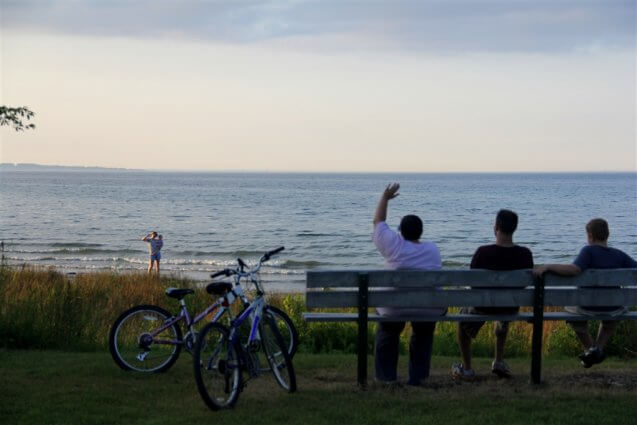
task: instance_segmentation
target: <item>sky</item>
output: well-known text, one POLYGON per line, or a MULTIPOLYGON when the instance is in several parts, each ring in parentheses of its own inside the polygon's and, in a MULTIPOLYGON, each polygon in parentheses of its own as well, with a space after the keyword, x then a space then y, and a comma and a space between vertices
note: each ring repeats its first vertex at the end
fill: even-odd
POLYGON ((95 166, 170 170, 332 172, 430 172, 637 171, 636 1, 521 1, 209 1, 1 0, 0 104, 30 107, 35 113, 36 130, 17 133, 7 127, 1 128, 0 162, 95 166))

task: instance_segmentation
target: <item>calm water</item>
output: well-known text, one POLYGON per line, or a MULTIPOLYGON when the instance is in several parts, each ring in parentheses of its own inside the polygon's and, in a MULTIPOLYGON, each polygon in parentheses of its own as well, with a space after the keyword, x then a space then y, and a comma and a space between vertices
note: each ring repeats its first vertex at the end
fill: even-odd
POLYGON ((287 249, 265 269, 263 276, 272 289, 301 287, 305 270, 317 268, 380 268, 383 264, 371 241, 371 225, 374 207, 384 186, 393 180, 401 183, 401 195, 390 204, 388 222, 396 228, 402 215, 415 212, 425 220, 425 238, 436 242, 441 250, 445 268, 466 268, 477 245, 491 243, 494 214, 501 208, 511 208, 520 214, 516 241, 532 249, 537 262, 570 262, 586 241, 584 225, 590 218, 601 216, 609 221, 611 228, 611 244, 637 258, 637 174, 245 174, 53 171, 49 172, 1 171, 0 176, 0 238, 5 244, 4 258, 11 264, 55 265, 65 270, 82 271, 104 269, 123 271, 145 269, 147 261, 147 246, 138 239, 152 229, 164 235, 162 269, 202 279, 211 272, 232 264, 238 256, 254 262, 263 251, 284 245, 287 249))

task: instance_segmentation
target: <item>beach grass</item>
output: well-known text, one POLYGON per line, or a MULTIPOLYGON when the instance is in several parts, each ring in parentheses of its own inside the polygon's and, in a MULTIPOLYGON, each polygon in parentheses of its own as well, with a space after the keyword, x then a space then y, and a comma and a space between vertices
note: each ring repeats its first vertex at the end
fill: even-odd
MULTIPOLYGON (((164 294, 166 287, 196 287, 197 283, 191 280, 172 276, 158 277, 144 273, 119 273, 105 272, 83 273, 71 278, 52 269, 1 266, 0 271, 0 347, 91 351, 107 349, 110 326, 123 311, 138 304, 156 304, 172 312, 177 312, 178 303, 164 294)), ((300 351, 310 353, 356 352, 357 331, 355 323, 307 323, 301 317, 306 308, 303 294, 270 294, 269 302, 287 312, 295 323, 300 335, 300 351)), ((582 351, 572 330, 562 322, 546 322, 544 326, 544 354, 573 356, 582 351)), ((624 358, 634 357, 637 350, 637 321, 622 322, 605 350, 609 355, 624 358)), ((506 350, 506 357, 523 357, 531 352, 532 327, 529 323, 516 322, 511 324, 506 350)), ((457 356, 456 323, 442 322, 437 325, 433 354, 447 356, 457 356)), ((487 357, 493 355, 494 337, 488 323, 473 344, 473 355, 487 357)), ((195 294, 186 298, 190 312, 200 312, 213 301, 204 290, 197 290, 195 294)), ((410 330, 402 334, 401 350, 405 354, 410 330)), ((369 338, 369 352, 372 352, 373 338, 369 338)), ((369 330, 373 336, 374 325, 370 323, 369 330)), ((591 322, 591 330, 597 325, 591 322)))
MULTIPOLYGON (((356 356, 349 354, 298 354, 294 360, 299 389, 294 395, 283 392, 269 374, 250 381, 233 409, 216 412, 208 410, 197 393, 192 373, 191 356, 183 354, 173 368, 166 373, 146 376, 120 370, 106 352, 68 352, 48 350, 0 350, 0 374, 3 378, 3 388, 0 392, 0 424, 168 424, 172 425, 201 423, 228 424, 246 423, 275 424, 465 424, 470 425, 493 424, 596 424, 631 425, 637 415, 637 365, 634 360, 611 359, 589 371, 581 368, 573 358, 548 357, 544 362, 544 384, 536 386, 529 383, 530 357, 511 359, 514 377, 506 381, 491 376, 489 359, 477 359, 478 382, 455 384, 450 380, 449 367, 454 358, 434 356, 430 381, 423 387, 382 387, 371 382, 365 391, 356 386, 356 356)), ((404 355, 398 369, 404 374, 406 367, 404 355)))

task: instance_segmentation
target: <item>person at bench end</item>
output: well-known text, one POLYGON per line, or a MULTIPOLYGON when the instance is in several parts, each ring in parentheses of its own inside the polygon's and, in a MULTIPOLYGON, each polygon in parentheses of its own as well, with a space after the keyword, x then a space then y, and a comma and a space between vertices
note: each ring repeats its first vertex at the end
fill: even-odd
MULTIPOLYGON (((568 276, 574 276, 589 268, 600 269, 629 268, 637 268, 637 262, 623 251, 608 246, 609 228, 608 224, 603 218, 595 218, 588 222, 586 226, 588 245, 582 248, 579 254, 572 264, 551 264, 538 266, 534 270, 535 275, 540 276, 547 272, 568 276)), ((568 321, 583 346, 585 351, 578 356, 582 365, 587 368, 602 362, 605 358, 604 347, 618 325, 617 321, 609 320, 601 322, 595 341, 589 334, 587 321, 568 321)), ((566 307, 565 310, 570 313, 585 315, 593 315, 603 313, 613 316, 626 312, 626 307, 615 306, 613 307, 566 307)))
MULTIPOLYGON (((423 230, 422 220, 414 215, 405 215, 400 222, 399 233, 389 228, 386 222, 388 202, 398 196, 399 184, 395 183, 385 187, 375 212, 373 238, 374 243, 385 260, 386 267, 390 269, 412 269, 439 270, 442 266, 440 253, 435 243, 420 240, 423 230)), ((384 383, 395 383, 397 379, 397 368, 399 349, 399 337, 405 325, 405 321, 378 322, 375 338, 375 380, 384 383)), ((420 385, 429 375, 435 325, 435 322, 415 322, 411 321, 412 332, 409 349, 409 385, 420 385)), ((380 315, 397 316, 443 315, 447 309, 401 309, 380 307, 376 309, 380 315)))
MULTIPOLYGON (((513 241, 513 234, 517 228, 518 218, 517 213, 502 208, 497 214, 494 226, 495 244, 480 246, 474 254, 471 263, 471 269, 484 269, 501 271, 533 268, 533 257, 531 252, 528 248, 516 245, 513 241)), ((452 365, 452 379, 457 380, 465 380, 470 381, 475 379, 475 373, 472 367, 471 345, 485 322, 458 322, 457 339, 463 363, 452 365)), ((503 358, 505 344, 508 332, 509 322, 497 320, 494 324, 494 332, 496 339, 495 358, 492 364, 492 373, 502 377, 511 377, 511 370, 503 358)), ((509 307, 465 307, 460 310, 460 314, 510 315, 518 314, 519 306, 509 307)))

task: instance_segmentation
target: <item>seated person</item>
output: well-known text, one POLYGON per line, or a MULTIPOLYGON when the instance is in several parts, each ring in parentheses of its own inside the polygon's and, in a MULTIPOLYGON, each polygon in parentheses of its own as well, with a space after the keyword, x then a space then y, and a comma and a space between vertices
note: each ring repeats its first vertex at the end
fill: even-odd
MULTIPOLYGON (((495 244, 482 246, 477 249, 473 256, 471 263, 471 269, 484 269, 501 271, 533 268, 533 259, 531 251, 525 247, 514 245, 513 236, 518 224, 518 217, 515 212, 503 209, 497 213, 494 227, 495 239, 495 244)), ((463 363, 452 365, 452 376, 454 380, 472 380, 476 377, 472 367, 471 344, 485 322, 459 322, 457 333, 458 343, 463 363)), ((495 359, 492 363, 492 373, 502 377, 511 377, 511 370, 503 358, 506 339, 508 332, 509 322, 497 321, 494 325, 494 333, 496 338, 495 353, 495 359)), ((505 315, 518 314, 519 306, 509 307, 463 307, 460 312, 464 314, 500 314, 505 315)))
MULTIPOLYGON (((589 268, 598 269, 631 268, 637 268, 637 262, 627 254, 617 249, 608 246, 609 229, 608 224, 604 219, 597 218, 588 222, 586 226, 588 245, 582 248, 579 254, 572 264, 549 264, 536 267, 534 273, 539 276, 548 271, 567 276, 574 276, 589 268)), ((588 369, 595 364, 601 363, 605 358, 604 347, 618 325, 618 321, 608 320, 602 321, 598 330, 597 338, 593 340, 588 330, 588 321, 570 321, 566 322, 573 328, 585 351, 578 356, 583 366, 588 369)), ((592 315, 603 312, 609 315, 618 315, 626 311, 625 307, 618 306, 606 307, 592 307, 565 307, 566 311, 577 314, 592 315)))
MULTIPOLYGON (((439 270, 442 266, 439 250, 433 242, 421 241, 423 226, 421 219, 413 214, 402 217, 399 230, 400 234, 389 228, 386 221, 388 201, 398 196, 399 184, 395 183, 385 189, 378 204, 373 222, 374 226, 373 241, 386 262, 386 267, 392 269, 410 269, 439 270)), ((399 337, 405 325, 405 321, 378 322, 375 340, 375 376, 377 381, 385 383, 394 383, 397 379, 397 368, 399 349, 399 337)), ((420 385, 429 375, 435 322, 411 322, 412 330, 409 351, 409 385, 420 385)), ((402 316, 425 314, 443 315, 447 309, 400 309, 378 307, 378 313, 382 315, 402 316)))

